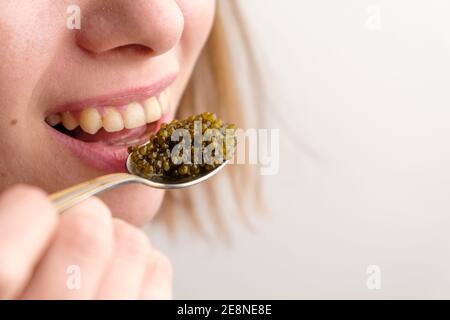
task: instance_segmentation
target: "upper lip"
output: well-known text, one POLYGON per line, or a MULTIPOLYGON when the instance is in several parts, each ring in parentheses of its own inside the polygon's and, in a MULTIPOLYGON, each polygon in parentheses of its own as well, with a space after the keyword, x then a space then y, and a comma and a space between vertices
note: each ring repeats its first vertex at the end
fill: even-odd
POLYGON ((174 82, 177 76, 176 73, 163 78, 160 80, 149 85, 143 86, 138 86, 131 88, 89 98, 74 102, 65 103, 49 111, 46 116, 67 111, 79 111, 87 107, 101 107, 105 106, 117 107, 126 105, 132 102, 138 102, 157 95, 162 92, 174 82))

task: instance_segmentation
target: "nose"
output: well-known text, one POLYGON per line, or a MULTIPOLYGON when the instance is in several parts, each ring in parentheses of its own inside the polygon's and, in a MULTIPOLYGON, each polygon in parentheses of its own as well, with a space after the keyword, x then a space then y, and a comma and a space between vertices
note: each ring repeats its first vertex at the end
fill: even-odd
POLYGON ((98 1, 89 1, 86 7, 81 7, 81 27, 77 35, 77 44, 87 51, 98 54, 110 51, 123 51, 132 49, 138 51, 148 52, 156 57, 172 49, 180 41, 184 26, 184 15, 175 0, 100 0, 98 1))

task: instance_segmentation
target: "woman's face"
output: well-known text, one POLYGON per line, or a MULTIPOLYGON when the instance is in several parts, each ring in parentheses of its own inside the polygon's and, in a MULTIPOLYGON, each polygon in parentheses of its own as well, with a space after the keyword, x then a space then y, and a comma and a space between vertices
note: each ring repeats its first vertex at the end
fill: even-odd
MULTIPOLYGON (((80 0, 76 1, 66 0, 15 1, 0 1, 0 102, 0 185, 2 189, 16 183, 25 183, 39 186, 50 192, 111 172, 124 171, 127 146, 141 141, 163 121, 173 117, 183 91, 211 28, 214 17, 215 0, 80 0), (78 30, 78 7, 81 20, 78 30)), ((103 198, 116 216, 138 225, 147 221, 158 211, 164 192, 137 185, 129 185, 106 193, 103 198)))

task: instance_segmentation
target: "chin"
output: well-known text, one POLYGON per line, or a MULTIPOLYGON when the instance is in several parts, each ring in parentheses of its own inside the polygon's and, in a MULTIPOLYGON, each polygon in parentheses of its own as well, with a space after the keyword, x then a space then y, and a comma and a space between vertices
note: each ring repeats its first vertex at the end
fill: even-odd
POLYGON ((100 197, 109 207, 114 217, 118 218, 136 226, 141 227, 153 219, 161 206, 165 191, 156 189, 152 189, 148 187, 139 185, 128 185, 103 193, 100 197))

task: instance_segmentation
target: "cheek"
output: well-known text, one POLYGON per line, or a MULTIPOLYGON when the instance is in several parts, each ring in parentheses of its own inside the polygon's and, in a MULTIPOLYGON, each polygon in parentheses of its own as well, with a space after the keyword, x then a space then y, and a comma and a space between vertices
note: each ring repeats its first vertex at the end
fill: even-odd
POLYGON ((137 226, 141 226, 154 218, 160 208, 164 195, 164 191, 140 185, 127 185, 107 192, 99 197, 108 205, 115 217, 137 226))
POLYGON ((202 49, 209 34, 214 20, 215 10, 216 5, 215 0, 179 0, 178 3, 183 13, 185 25, 183 35, 180 43, 182 47, 183 52, 191 56, 196 57, 202 49))
POLYGON ((42 111, 35 107, 35 103, 40 99, 39 81, 45 76, 45 71, 51 62, 57 43, 58 36, 61 32, 61 19, 60 8, 52 3, 59 3, 59 1, 48 0, 34 1, 16 0, 18 1, 0 1, 0 37, 1 41, 0 50, 0 149, 2 153, 16 156, 3 158, 0 162, 0 187, 4 187, 18 181, 29 182, 36 174, 30 168, 37 165, 46 158, 42 154, 42 133, 39 129, 42 111))
POLYGON ((177 97, 173 102, 175 106, 178 106, 181 98, 195 66, 195 64, 209 36, 214 20, 216 8, 216 0, 177 0, 178 5, 182 11, 184 19, 184 28, 182 36, 178 45, 175 50, 181 68, 179 76, 177 81, 172 88, 176 94, 173 96, 177 97))
POLYGON ((64 17, 61 13, 63 9, 47 0, 20 4, 21 0, 16 1, 0 1, 0 38, 2 42, 0 49, 0 89, 1 115, 14 111, 16 115, 25 112, 28 105, 32 98, 36 99, 39 97, 33 97, 37 84, 42 77, 48 65, 50 64, 57 45, 57 40, 61 30, 61 23, 64 27, 64 17))

